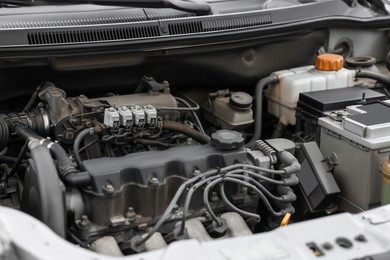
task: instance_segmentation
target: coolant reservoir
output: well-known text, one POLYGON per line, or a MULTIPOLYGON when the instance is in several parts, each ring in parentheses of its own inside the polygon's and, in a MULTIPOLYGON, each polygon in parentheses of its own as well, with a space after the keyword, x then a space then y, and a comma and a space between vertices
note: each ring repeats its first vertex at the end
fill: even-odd
POLYGON ((317 56, 315 66, 306 66, 272 73, 280 79, 275 85, 270 85, 266 91, 266 96, 268 99, 268 112, 278 118, 280 122, 286 125, 295 125, 296 121, 295 114, 295 110, 299 97, 298 93, 338 88, 349 87, 354 85, 354 81, 355 71, 343 68, 343 57, 335 54, 322 54, 317 56))

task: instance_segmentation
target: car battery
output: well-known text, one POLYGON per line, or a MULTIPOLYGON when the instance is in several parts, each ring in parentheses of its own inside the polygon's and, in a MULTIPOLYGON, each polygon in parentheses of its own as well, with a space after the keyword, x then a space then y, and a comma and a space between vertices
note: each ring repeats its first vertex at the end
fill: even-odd
POLYGON ((327 112, 344 109, 348 106, 358 104, 363 102, 367 102, 386 99, 385 95, 362 86, 354 86, 356 87, 351 87, 308 92, 300 93, 299 99, 296 110, 296 132, 303 131, 305 136, 312 134, 315 134, 315 141, 319 143, 320 128, 317 126, 318 118, 325 116, 326 111, 327 112))
POLYGON ((325 156, 335 152, 337 159, 337 165, 334 171, 335 178, 340 188, 342 197, 348 204, 356 206, 364 210, 377 206, 381 203, 381 194, 382 176, 380 170, 380 166, 385 159, 389 158, 390 152, 390 100, 379 101, 368 104, 351 106, 347 107, 345 116, 340 120, 330 117, 323 117, 319 118, 318 123, 321 128, 320 149, 325 156))

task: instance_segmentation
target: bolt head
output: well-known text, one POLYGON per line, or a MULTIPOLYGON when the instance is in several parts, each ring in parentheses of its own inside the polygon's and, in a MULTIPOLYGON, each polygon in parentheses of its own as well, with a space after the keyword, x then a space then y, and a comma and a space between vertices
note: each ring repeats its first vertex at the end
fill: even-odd
POLYGON ((149 180, 149 184, 155 185, 159 184, 159 179, 156 177, 151 177, 149 180))
POLYGON ((111 184, 106 184, 103 188, 104 191, 108 193, 113 193, 114 191, 114 186, 111 184))
POLYGON ((138 230, 142 231, 147 229, 148 226, 147 223, 143 223, 139 225, 138 225, 137 229, 138 227, 138 230))
POLYGON ((82 215, 80 220, 79 222, 79 226, 82 228, 86 228, 90 226, 90 222, 88 218, 88 216, 84 215, 82 215))
POLYGON ((136 214, 133 208, 131 207, 130 206, 125 214, 125 217, 131 222, 133 222, 135 220, 136 216, 136 214))

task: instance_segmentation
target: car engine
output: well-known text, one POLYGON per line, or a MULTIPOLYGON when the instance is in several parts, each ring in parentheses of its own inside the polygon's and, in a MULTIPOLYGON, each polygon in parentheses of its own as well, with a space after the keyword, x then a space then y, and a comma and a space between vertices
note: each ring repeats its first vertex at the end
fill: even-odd
MULTIPOLYGON (((178 91, 173 95, 168 81, 157 82, 153 77, 144 76, 130 94, 108 94, 90 98, 86 95, 68 96, 65 90, 50 82, 39 84, 23 109, 0 114, 1 149, 16 156, 2 155, 2 204, 21 210, 41 220, 59 235, 74 243, 104 254, 119 256, 164 248, 171 242, 194 238, 202 241, 247 235, 273 229, 290 221, 301 221, 307 218, 332 214, 345 210, 339 198, 341 190, 333 174, 344 164, 336 160, 340 151, 329 148, 330 156, 326 159, 315 140, 319 138, 317 125, 312 125, 313 116, 303 114, 307 109, 296 100, 297 108, 292 110, 287 104, 289 87, 295 83, 294 94, 303 105, 305 98, 314 98, 323 81, 338 87, 326 93, 341 91, 347 100, 342 102, 341 108, 347 103, 356 104, 355 99, 364 104, 385 99, 385 95, 371 90, 353 78, 374 78, 381 74, 344 68, 342 55, 322 54, 317 56, 315 66, 302 67, 297 71, 278 71, 258 82, 253 96, 245 92, 222 89, 204 94, 199 105, 197 95, 178 91), (261 115, 276 118, 274 129, 265 127, 269 139, 260 139, 262 128, 261 115), (340 61, 336 72, 321 68, 328 57, 340 61), (320 75, 311 92, 300 93, 306 83, 320 75), (267 99, 267 112, 263 111, 262 99, 263 93, 267 99), (295 125, 297 132, 288 138, 291 125, 295 125), (354 93, 349 101, 348 92, 354 93)), ((350 196, 353 204, 363 208, 381 201, 378 195, 350 196)), ((337 121, 337 111, 326 115, 337 121)), ((331 111, 339 108, 335 102, 331 111)), ((349 191, 352 187, 346 186, 343 191, 349 191)), ((371 181, 381 181, 376 177, 371 181)))
MULTIPOLYGON (((243 91, 217 90, 203 94, 203 100, 194 94, 178 91, 173 95, 168 81, 159 82, 149 76, 144 76, 130 94, 108 94, 90 98, 86 95, 67 96, 66 91, 49 82, 42 83, 34 91, 23 109, 0 114, 1 149, 14 156, 2 155, 2 204, 21 210, 41 220, 59 235, 72 242, 100 253, 119 256, 164 248, 171 242, 187 239, 209 240, 248 235, 273 229, 290 221, 297 221, 344 211, 345 207, 340 201, 340 188, 333 174, 346 175, 336 157, 340 153, 333 144, 329 149, 329 157, 325 157, 316 142, 311 141, 319 138, 317 123, 313 125, 313 115, 306 115, 305 99, 315 98, 322 81, 337 87, 333 90, 325 90, 336 103, 332 103, 332 112, 326 116, 337 121, 338 112, 333 112, 347 103, 364 105, 384 99, 385 95, 371 90, 354 79, 375 78, 379 73, 344 68, 342 56, 334 54, 319 54, 315 65, 300 68, 298 74, 293 70, 278 71, 258 82, 253 96, 243 91), (271 128, 265 126, 269 139, 260 139, 263 122, 261 114, 273 119, 275 126, 271 128), (320 62, 327 62, 328 57, 337 60, 338 71, 327 71, 320 62), (304 92, 305 84, 320 75, 310 92, 304 92), (341 91, 346 98, 338 108, 336 91, 341 91), (263 111, 262 98, 264 93, 267 100, 267 112, 263 111), (293 84, 296 93, 286 95, 293 84), (290 108, 287 102, 295 102, 297 108, 290 108), (295 125, 296 132, 291 135, 291 125, 295 125)), ((352 204, 363 208, 380 202, 380 195, 347 195, 352 204)), ((342 176, 339 185, 346 185, 342 176)), ((381 182, 378 176, 371 181, 381 182)), ((346 186, 344 192, 354 188, 346 186)), ((324 151, 326 144, 320 142, 324 151)))
POLYGON ((44 14, 41 22, 29 23, 27 12, 20 14, 22 22, 15 25, 11 17, 5 17, 12 22, 1 24, 0 33, 9 30, 16 35, 19 29, 52 30, 27 33, 29 44, 42 51, 36 53, 21 49, 18 55, 14 48, 24 48, 22 44, 12 46, 0 36, 0 43, 10 49, 0 61, 0 204, 29 214, 45 224, 60 237, 78 246, 109 256, 133 255, 165 248, 178 241, 190 239, 208 241, 245 236, 271 231, 289 224, 345 212, 357 213, 390 203, 390 92, 390 62, 388 25, 373 30, 375 23, 359 28, 352 19, 341 21, 344 27, 337 27, 343 14, 367 20, 380 17, 387 12, 384 6, 366 1, 330 1, 266 1, 260 8, 241 9, 239 1, 232 1, 232 10, 218 11, 226 1, 210 1, 211 7, 185 0, 178 10, 131 7, 132 21, 112 20, 109 16, 115 17, 129 10, 103 6, 93 7, 97 17, 107 13, 107 18, 94 19, 89 5, 79 7, 81 13, 72 13, 73 7, 66 7, 70 14, 59 14, 67 25, 84 28, 60 32, 63 25, 37 6, 37 16, 44 14), (332 9, 335 17, 332 24, 324 24, 314 16, 295 23, 281 19, 299 17, 305 10, 319 11, 318 17, 325 17, 321 5, 332 9), (138 40, 156 40, 157 44, 124 49, 109 45, 130 39, 132 44, 138 40), (75 19, 85 12, 93 18, 75 19), (82 26, 102 26, 94 31, 82 26), (260 30, 269 30, 273 25, 276 29, 267 34, 260 30), (120 29, 106 30, 103 26, 113 26, 120 29), (211 12, 208 18, 204 12, 204 7, 211 12), (215 32, 215 39, 205 39, 215 32), (138 20, 140 13, 148 18, 138 20), (286 30, 282 26, 296 26, 286 30))
MULTIPOLYGON (((25 172, 22 181, 12 171, 3 173, 9 183, 4 191, 11 197, 16 196, 10 188, 22 191, 20 209, 42 220, 60 235, 69 234, 72 240, 84 246, 96 246, 100 251, 99 243, 107 244, 107 238, 113 238, 123 252, 139 252, 160 248, 175 240, 193 238, 206 239, 251 234, 262 218, 269 218, 268 228, 278 224, 282 218, 295 212, 291 203, 297 199, 291 187, 297 185, 299 181, 296 175, 301 166, 293 155, 295 144, 287 139, 256 140, 247 144, 241 131, 221 129, 207 135, 197 114, 200 106, 189 97, 171 95, 168 82, 159 83, 150 77, 144 77, 134 94, 116 95, 94 98, 83 95, 67 97, 65 91, 48 82, 39 86, 22 112, 13 112, 1 115, 2 147, 20 139, 25 141, 15 165, 20 164, 28 148, 32 156, 22 165, 25 172), (55 164, 49 159, 51 155, 56 159, 55 164)), ((247 93, 222 91, 227 106, 237 110, 237 114, 251 115, 252 97, 247 93)), ((251 118, 243 124, 231 125, 234 130, 249 126, 255 121, 251 118)))

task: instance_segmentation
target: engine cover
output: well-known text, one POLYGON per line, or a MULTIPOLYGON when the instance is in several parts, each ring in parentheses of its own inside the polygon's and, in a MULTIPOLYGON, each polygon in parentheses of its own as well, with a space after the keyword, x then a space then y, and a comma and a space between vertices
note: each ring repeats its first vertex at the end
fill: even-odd
MULTIPOLYGON (((128 207, 133 207, 139 214, 153 218, 159 216, 164 210, 178 188, 183 181, 194 176, 197 172, 204 172, 211 169, 214 169, 237 163, 248 164, 254 164, 250 160, 246 149, 242 148, 231 151, 222 151, 217 149, 211 145, 204 145, 200 146, 189 146, 172 148, 164 151, 148 152, 143 152, 116 158, 103 158, 88 160, 83 162, 84 167, 88 171, 92 178, 92 185, 90 190, 84 190, 84 194, 86 203, 87 214, 92 216, 93 220, 100 224, 108 224, 110 218, 124 213, 128 207), (108 191, 107 187, 114 188, 108 191), (143 198, 141 201, 137 198, 143 198)), ((267 162, 269 168, 269 162, 265 156, 267 162)))
MULTIPOLYGON (((245 148, 238 148, 231 150, 220 150, 210 144, 202 145, 171 148, 165 151, 136 153, 116 158, 102 158, 83 161, 83 166, 92 178, 92 184, 81 192, 83 205, 78 205, 78 210, 74 209, 75 219, 79 219, 85 214, 94 225, 87 233, 106 232, 111 228, 117 226, 130 228, 143 223, 153 223, 164 211, 178 189, 183 182, 199 173, 235 164, 248 164, 271 168, 270 158, 259 151, 254 152, 245 148), (129 207, 137 213, 137 221, 129 221, 126 217, 129 207)), ((189 209, 196 214, 204 206, 200 192, 195 194, 189 209)), ((238 199, 241 204, 247 204, 251 207, 257 207, 258 198, 241 194, 238 199)), ((234 196, 239 195, 241 191, 235 184, 227 186, 227 194, 234 196)), ((179 201, 178 208, 182 207, 184 200, 183 196, 179 201)), ((90 235, 85 235, 86 240, 90 235)))

